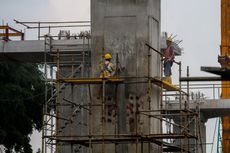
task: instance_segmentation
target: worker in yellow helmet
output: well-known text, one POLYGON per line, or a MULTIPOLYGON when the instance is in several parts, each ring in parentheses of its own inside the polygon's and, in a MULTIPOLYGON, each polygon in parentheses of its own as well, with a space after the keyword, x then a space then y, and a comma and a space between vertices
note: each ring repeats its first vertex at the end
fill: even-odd
POLYGON ((164 51, 163 53, 164 59, 164 72, 165 80, 169 82, 170 83, 172 83, 171 75, 172 75, 171 67, 172 67, 175 56, 173 49, 172 44, 173 41, 171 37, 168 37, 166 41, 167 45, 167 47, 164 51))
POLYGON ((107 53, 104 55, 104 59, 107 60, 111 60, 112 58, 111 54, 107 53))
POLYGON ((111 61, 112 57, 111 54, 107 53, 104 55, 104 62, 101 67, 101 72, 100 77, 110 77, 114 76, 115 72, 115 69, 111 61))

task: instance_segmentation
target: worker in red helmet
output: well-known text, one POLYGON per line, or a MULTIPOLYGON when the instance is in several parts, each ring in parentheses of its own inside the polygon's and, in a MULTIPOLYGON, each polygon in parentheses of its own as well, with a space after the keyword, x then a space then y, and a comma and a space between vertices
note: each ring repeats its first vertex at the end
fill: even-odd
POLYGON ((101 67, 101 72, 100 77, 112 77, 114 75, 115 71, 115 69, 111 61, 112 57, 111 54, 107 53, 104 55, 104 62, 101 67))
POLYGON ((164 72, 165 80, 169 82, 170 83, 172 83, 172 79, 171 78, 172 72, 171 67, 172 67, 175 56, 173 49, 172 44, 173 41, 171 37, 169 37, 168 39, 167 37, 166 44, 167 42, 167 47, 164 51, 163 53, 164 59, 164 72))

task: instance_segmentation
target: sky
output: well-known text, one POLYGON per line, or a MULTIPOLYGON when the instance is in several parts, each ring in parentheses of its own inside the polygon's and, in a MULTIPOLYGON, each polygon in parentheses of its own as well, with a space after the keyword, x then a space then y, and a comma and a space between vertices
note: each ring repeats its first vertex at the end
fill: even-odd
MULTIPOLYGON (((182 56, 175 59, 178 61, 182 61, 182 75, 186 76, 186 67, 190 66, 190 75, 193 76, 210 75, 200 71, 200 66, 219 66, 217 58, 220 53, 219 47, 220 45, 220 0, 161 0, 161 30, 166 31, 171 34, 177 35, 176 39, 181 39, 184 41, 180 44, 184 49, 182 56)), ((7 23, 11 26, 17 29, 26 29, 22 26, 14 23, 13 19, 21 21, 76 21, 81 20, 90 21, 90 0, 17 0, 1 0, 0 11, 0 23, 7 23)), ((36 39, 36 30, 26 30, 26 39, 36 39)), ((40 147, 38 136, 38 134, 32 135, 32 143, 34 148, 40 147)), ((212 142, 213 130, 207 130, 207 142, 212 142)), ((214 129, 215 118, 207 122, 208 129, 214 129)), ((174 67, 173 71, 178 71, 176 67, 174 67)), ((177 80, 177 77, 173 77, 173 81, 177 80)), ((77 31, 80 29, 74 29, 73 32, 77 31)), ((210 152, 210 148, 206 152, 210 152)))

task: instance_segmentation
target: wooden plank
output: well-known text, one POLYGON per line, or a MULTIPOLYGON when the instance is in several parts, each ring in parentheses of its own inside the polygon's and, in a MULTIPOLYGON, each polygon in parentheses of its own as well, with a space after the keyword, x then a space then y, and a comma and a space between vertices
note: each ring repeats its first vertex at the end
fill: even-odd
POLYGON ((24 34, 20 33, 7 33, 9 34, 4 33, 0 33, 0 37, 9 36, 15 37, 16 36, 22 36, 24 34))
POLYGON ((163 88, 164 89, 168 91, 180 91, 179 87, 176 86, 166 81, 162 80, 158 78, 154 78, 150 81, 160 87, 162 86, 163 88))
POLYGON ((56 80, 64 83, 82 84, 101 84, 103 83, 103 79, 106 83, 123 83, 124 81, 124 79, 120 78, 81 78, 77 79, 62 79, 56 80))

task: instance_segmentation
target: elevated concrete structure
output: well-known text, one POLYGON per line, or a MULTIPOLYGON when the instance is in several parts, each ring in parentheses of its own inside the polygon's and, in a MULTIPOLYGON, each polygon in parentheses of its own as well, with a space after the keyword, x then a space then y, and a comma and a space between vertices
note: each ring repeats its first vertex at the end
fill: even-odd
MULTIPOLYGON (((45 41, 41 40, 39 41, 20 41, 4 42, 0 42, 0 49, 1 53, 0 54, 3 60, 7 57, 13 58, 17 60, 21 60, 29 62, 44 62, 45 41)), ((215 117, 221 117, 230 115, 230 101, 225 99, 226 100, 202 100, 198 102, 194 101, 190 101, 189 106, 190 109, 195 110, 197 106, 201 113, 202 118, 200 127, 202 135, 202 142, 204 143, 206 138, 205 133, 205 123, 207 119, 215 117)), ((52 50, 54 51, 57 49, 59 49, 61 53, 80 53, 83 51, 82 40, 53 40, 53 46, 52 50)), ((66 99, 76 101, 76 104, 81 104, 82 100, 89 101, 89 99, 85 99, 83 94, 79 97, 75 96, 71 97, 69 94, 72 92, 79 96, 79 92, 83 92, 87 93, 88 91, 84 86, 79 87, 75 86, 73 89, 71 86, 67 86, 62 92, 61 96, 66 99)), ((75 117, 74 119, 79 122, 74 122, 70 125, 69 125, 62 131, 62 135, 70 135, 82 133, 87 133, 86 126, 82 126, 80 121, 83 121, 84 118, 80 117, 75 117)), ((141 97, 137 91, 141 90, 146 90, 143 86, 142 89, 134 89, 137 88, 130 85, 128 88, 132 88, 135 90, 129 89, 125 89, 124 93, 131 92, 131 93, 128 97, 128 104, 131 100, 131 99, 137 95, 141 97)), ((81 113, 81 112, 87 116, 85 110, 83 113, 80 108, 73 108, 69 109, 65 109, 61 110, 62 116, 67 118, 72 115, 71 112, 75 109, 81 113)), ((125 151, 134 149, 136 148, 128 149, 131 147, 125 145, 119 146, 108 145, 106 149, 111 151, 116 150, 125 150, 125 151)), ((70 145, 69 147, 65 144, 59 152, 73 152, 79 146, 70 145)), ((150 124, 152 128, 146 127, 153 134, 157 132, 157 128, 156 127, 160 124, 156 121, 152 120, 150 124), (153 123, 156 126, 152 126, 153 123)), ((179 108, 179 103, 173 102, 166 106, 167 109, 171 110, 179 108)), ((112 127, 115 125, 110 126, 111 125, 107 124, 109 129, 107 129, 108 134, 114 130, 112 127)), ((140 127, 138 132, 145 132, 145 126, 140 127)), ((132 129, 130 125, 126 123, 124 127, 120 127, 123 128, 132 129)), ((94 115, 97 119, 99 112, 95 110, 94 115)), ((87 148, 83 148, 79 149, 81 153, 87 150, 87 148)), ((138 76, 145 76, 147 70, 143 68, 143 75, 138 76)), ((59 127, 61 129, 66 122, 62 122, 59 127)), ((143 118, 140 120, 146 123, 147 119, 143 118)), ((83 74, 78 74, 78 77, 86 76, 83 74)), ((121 117, 121 122, 124 122, 122 114, 121 117)), ((118 90, 124 91, 121 86, 118 90)), ((52 61, 55 59, 51 58, 47 61, 52 61)), ((125 110, 121 110, 121 114, 125 112, 125 110)), ((99 126, 96 122, 93 126, 99 126)), ((129 72, 123 72, 123 76, 126 73, 128 74, 129 72)), ((151 72, 151 75, 158 75, 151 72)), ((97 99, 95 96, 95 101, 99 102, 97 99)), ((145 146, 147 151, 149 146, 145 146)), ((95 70, 94 75, 98 74, 95 70)), ((112 97, 114 95, 108 92, 112 97)), ((153 102, 152 110, 155 104, 153 102)), ((144 99, 146 99, 144 95, 142 101, 144 99)), ((159 93, 154 93, 158 96, 159 93)), ((125 65, 121 60, 120 62, 125 65)), ((128 120, 131 118, 127 118, 126 121, 128 120)), ((140 93, 144 94, 144 91, 140 93)), ((120 91, 121 97, 122 99, 122 95, 120 91)), ((125 131, 128 133, 131 131, 125 131)), ((156 87, 154 90, 157 91, 156 87)), ((97 120, 98 123, 101 122, 97 120)), ((120 56, 120 53, 117 54, 120 56)), ((157 99, 158 97, 154 97, 157 99)), ((123 106, 124 108, 127 106, 123 106)), ((132 67, 129 68, 132 69, 132 67)), ((154 149, 157 150, 157 148, 154 149)))
MULTIPOLYGON (((204 121, 205 121, 211 118, 219 117, 230 116, 230 100, 228 99, 218 99, 214 100, 208 100, 192 101, 194 100, 189 101, 189 109, 194 110, 199 110, 202 116, 204 121)), ((165 107, 165 109, 174 110, 178 110, 179 106, 179 103, 177 102, 169 102, 165 107)), ((184 105, 182 105, 183 110, 184 109, 184 105)))
MULTIPOLYGON (((90 46, 90 40, 89 42, 87 41, 83 42, 83 39, 73 39, 71 40, 53 40, 46 42, 48 41, 42 40, 36 40, 16 41, 10 41, 6 42, 4 41, 0 41, 0 60, 11 59, 19 61, 33 62, 36 63, 42 63, 45 61, 44 58, 44 53, 47 52, 47 62, 51 62, 55 59, 49 55, 52 54, 56 54, 57 48, 61 54, 68 53, 82 53, 83 51, 83 45, 87 46, 89 44, 90 46), (54 46, 51 49, 47 47, 47 48, 44 46, 52 46, 50 45, 54 46)), ((87 51, 89 50, 88 48, 87 51)))
MULTIPOLYGON (((209 119, 217 117, 223 117, 230 116, 230 99, 226 99, 206 100, 202 99, 200 100, 190 100, 189 103, 189 109, 194 111, 198 111, 200 118, 199 124, 200 138, 199 143, 202 143, 203 151, 199 148, 198 152, 206 152, 206 129, 205 124, 207 121, 209 119)), ((177 101, 170 101, 172 102, 168 102, 167 105, 164 106, 164 109, 168 110, 168 112, 172 111, 179 110, 180 106, 179 102, 177 101)), ((194 134, 196 132, 195 129, 196 129, 195 124, 195 120, 190 123, 190 132, 191 130, 194 134)), ((173 120, 178 124, 181 122, 176 118, 172 117, 173 120)), ((174 127, 174 132, 177 132, 181 130, 177 128, 179 127, 174 127)), ((195 141, 191 140, 190 139, 190 144, 193 145, 195 144, 195 141)), ((182 109, 185 109, 185 107, 182 102, 182 109)), ((179 144, 179 142, 177 140, 175 143, 179 144)))
MULTIPOLYGON (((154 153, 160 153, 161 151, 157 145, 153 143, 155 139, 151 141, 148 140, 141 144, 138 139, 138 135, 152 135, 161 133, 160 121, 156 119, 150 119, 146 116, 139 116, 137 111, 142 110, 159 110, 160 102, 160 94, 159 87, 151 86, 152 92, 148 93, 148 84, 130 84, 110 86, 105 86, 105 100, 101 96, 101 85, 76 85, 70 84, 68 85, 60 86, 60 94, 56 100, 57 110, 57 132, 54 137, 58 135, 57 148, 57 153, 71 153, 76 152, 83 153, 87 152, 94 153, 99 153, 103 152, 107 153, 139 153, 143 152, 154 153), (90 103, 101 106, 94 107, 90 113, 82 106, 90 103), (135 138, 118 137, 112 136, 117 134, 125 135, 136 134, 135 138), (89 144, 92 139, 93 134, 97 135, 94 139, 94 143, 90 145, 81 144, 84 140, 89 144), (105 144, 103 135, 110 135, 109 140, 110 144, 105 144), (103 99, 105 104, 109 104, 114 107, 104 106, 105 112, 101 111, 103 99), (70 103, 74 104, 67 107, 61 107, 60 104, 65 105, 70 103), (114 140, 119 140, 119 138, 128 140, 121 142, 114 140), (62 136, 65 136, 66 142, 63 141, 62 136), (90 132, 90 137, 84 137, 90 132), (107 118, 102 117, 103 112, 107 118), (106 122, 104 126, 102 121, 106 122)), ((160 58, 158 54, 152 51, 149 57, 148 49, 145 45, 146 42, 159 51, 160 19, 160 0, 91 0, 92 34, 92 43, 88 42, 92 47, 92 72, 89 74, 85 67, 81 67, 81 73, 75 73, 72 68, 61 67, 63 77, 73 76, 82 77, 98 77, 100 72, 99 66, 101 57, 106 51, 113 55, 113 63, 116 64, 116 55, 118 56, 119 64, 126 69, 120 73, 121 76, 136 77, 144 77, 148 76, 153 77, 160 75, 160 58), (149 72, 148 66, 151 68, 149 72)), ((51 51, 47 55, 47 62, 55 62, 55 58, 49 54, 56 54, 57 49, 62 54, 81 54, 84 50, 83 40, 51 40, 52 44, 43 40, 29 41, 0 42, 0 59, 10 58, 22 61, 33 62, 44 62, 44 52, 51 51)), ((228 101, 221 105, 216 101, 200 102, 199 107, 203 117, 204 121, 210 118, 229 114, 228 110, 229 106, 228 101)), ((178 109, 179 105, 175 103, 171 103, 166 109, 178 109)), ((197 107, 196 103, 191 102, 189 107, 193 109, 197 107)), ((205 133, 205 125, 201 124, 201 133, 205 133)), ((201 135, 202 139, 205 140, 205 135, 201 135)))

